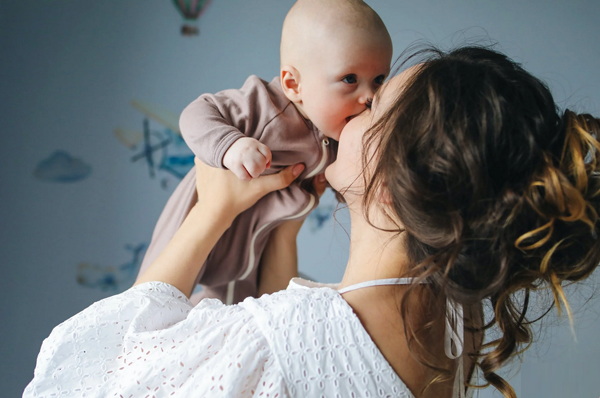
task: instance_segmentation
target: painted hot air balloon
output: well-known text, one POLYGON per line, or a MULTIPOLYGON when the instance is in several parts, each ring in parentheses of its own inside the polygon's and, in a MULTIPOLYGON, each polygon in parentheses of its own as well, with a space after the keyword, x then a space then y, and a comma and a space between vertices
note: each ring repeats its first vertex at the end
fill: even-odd
POLYGON ((198 19, 202 14, 210 2, 210 0, 173 0, 173 2, 183 17, 185 19, 181 29, 181 34, 185 36, 193 36, 199 34, 199 29, 197 26, 198 19))

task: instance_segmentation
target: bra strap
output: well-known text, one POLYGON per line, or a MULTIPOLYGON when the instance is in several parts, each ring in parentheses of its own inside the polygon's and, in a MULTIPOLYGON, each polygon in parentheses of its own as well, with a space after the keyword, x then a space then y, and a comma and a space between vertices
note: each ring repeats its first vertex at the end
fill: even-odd
POLYGON ((446 322, 444 346, 447 357, 451 359, 458 359, 457 367, 454 380, 454 398, 465 398, 465 392, 464 365, 462 356, 464 340, 464 317, 463 308, 460 303, 456 303, 448 299, 446 301, 446 322))
POLYGON ((464 338, 464 319, 463 308, 460 303, 456 303, 448 299, 446 301, 446 329, 444 345, 447 357, 451 359, 456 359, 462 355, 464 338))
MULTIPOLYGON (((347 292, 367 287, 387 285, 407 285, 413 283, 414 278, 391 278, 387 279, 380 279, 363 282, 348 286, 344 288, 338 290, 339 294, 348 293, 347 292)), ((421 282, 421 284, 425 284, 428 282, 421 282)))
POLYGON ((461 355, 458 360, 457 368, 454 380, 453 389, 453 397, 458 398, 465 398, 466 396, 465 390, 464 369, 463 357, 461 355))

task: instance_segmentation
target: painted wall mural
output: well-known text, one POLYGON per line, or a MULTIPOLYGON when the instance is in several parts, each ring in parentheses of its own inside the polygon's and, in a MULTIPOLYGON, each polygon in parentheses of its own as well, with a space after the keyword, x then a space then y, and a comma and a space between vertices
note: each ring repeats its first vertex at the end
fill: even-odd
POLYGON ((184 22, 181 28, 181 34, 184 36, 195 36, 199 35, 198 21, 199 17, 203 14, 206 8, 209 4, 211 0, 172 0, 175 6, 180 13, 184 20, 184 22))
POLYGON ((143 115, 142 130, 134 130, 123 128, 117 128, 114 132, 117 139, 134 153, 130 160, 135 163, 142 161, 147 165, 149 177, 154 178, 159 177, 162 189, 169 189, 174 185, 172 181, 179 182, 194 165, 194 155, 181 136, 178 125, 178 115, 158 105, 136 100, 130 104, 143 115), (160 125, 159 129, 151 128, 151 122, 160 125))
POLYGON ((92 173, 92 167, 81 159, 73 156, 66 151, 62 150, 56 150, 47 158, 38 163, 33 173, 34 177, 40 180, 53 182, 68 183, 76 182, 86 178, 92 173))
POLYGON ((331 204, 324 204, 321 202, 309 215, 307 218, 309 224, 310 232, 314 233, 323 228, 326 222, 331 219, 335 210, 335 206, 331 204))
POLYGON ((105 266, 93 264, 86 262, 80 263, 77 267, 77 283, 85 287, 99 289, 103 291, 119 291, 127 289, 133 284, 145 252, 147 244, 138 244, 137 246, 127 245, 125 247, 131 254, 131 260, 119 266, 105 266))

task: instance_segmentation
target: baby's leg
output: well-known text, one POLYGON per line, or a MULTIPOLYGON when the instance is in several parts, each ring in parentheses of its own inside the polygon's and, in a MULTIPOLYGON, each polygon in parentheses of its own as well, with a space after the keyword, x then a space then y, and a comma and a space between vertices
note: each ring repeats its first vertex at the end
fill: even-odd
POLYGON ((179 184, 169 199, 160 216, 154 230, 150 244, 146 252, 138 274, 138 278, 158 256, 163 250, 179 228, 187 215, 197 201, 196 182, 196 170, 194 166, 188 173, 179 184))

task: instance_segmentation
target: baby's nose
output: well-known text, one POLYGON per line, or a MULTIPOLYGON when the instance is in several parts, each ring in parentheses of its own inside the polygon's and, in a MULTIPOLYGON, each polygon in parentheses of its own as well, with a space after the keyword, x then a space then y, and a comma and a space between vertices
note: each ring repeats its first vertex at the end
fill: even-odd
POLYGON ((365 88, 364 91, 363 89, 359 98, 359 102, 362 104, 366 104, 367 102, 368 101, 372 99, 374 95, 374 90, 371 88, 365 88))

